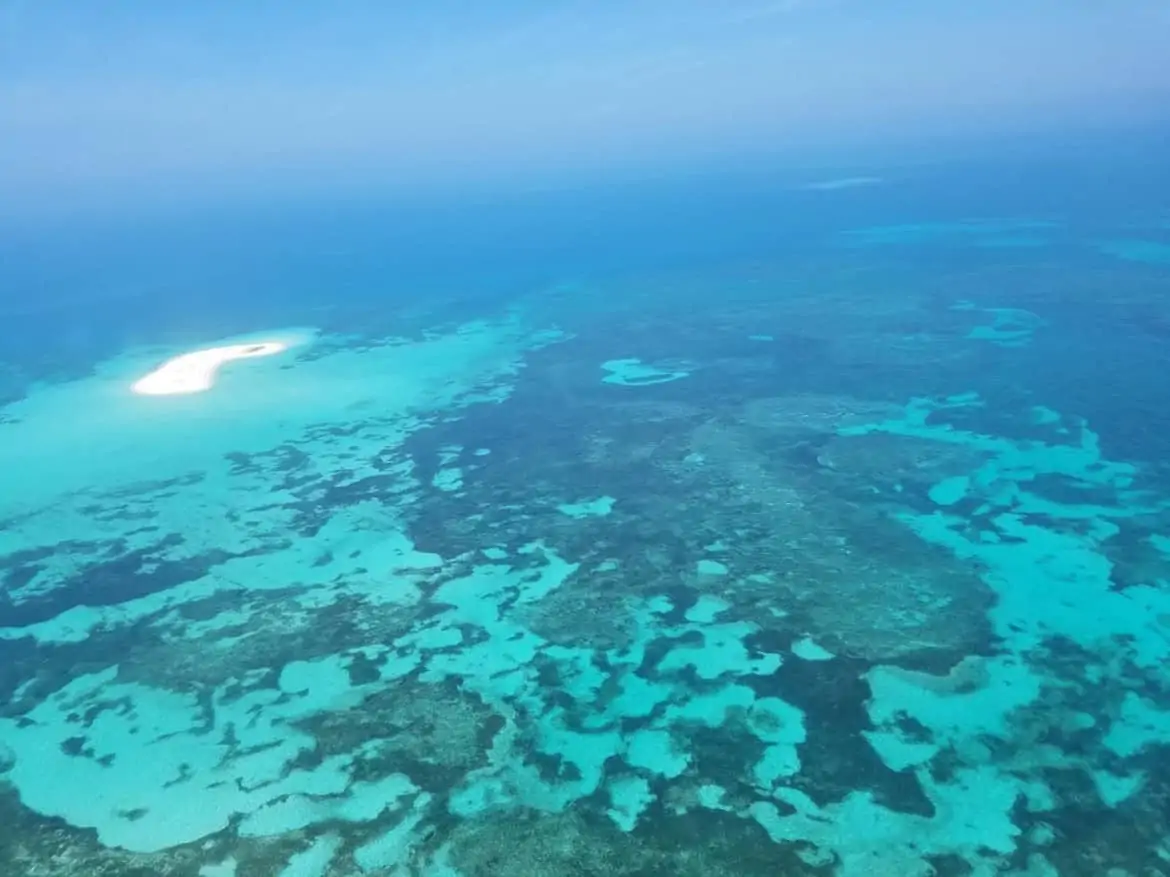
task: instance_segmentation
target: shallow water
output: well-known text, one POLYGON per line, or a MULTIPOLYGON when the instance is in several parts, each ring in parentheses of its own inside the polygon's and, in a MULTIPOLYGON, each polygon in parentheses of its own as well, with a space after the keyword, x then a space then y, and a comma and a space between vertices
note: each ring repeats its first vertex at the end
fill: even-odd
POLYGON ((328 237, 318 225, 271 227, 243 243, 177 226, 150 252, 96 238, 55 266, 50 236, 10 267, 9 281, 44 291, 37 307, 10 308, 0 443, 0 771, 0 868, 5 874, 336 875, 1045 875, 1162 874, 1170 857, 1165 797, 1170 789, 1170 424, 1166 386, 1170 234, 1154 180, 1124 205, 1081 167, 991 196, 971 180, 1026 177, 1018 164, 994 162, 853 185, 709 184, 445 213, 415 227, 354 213, 328 237), (206 393, 140 397, 129 388, 167 359, 205 346, 286 342, 286 351, 224 365, 206 393))

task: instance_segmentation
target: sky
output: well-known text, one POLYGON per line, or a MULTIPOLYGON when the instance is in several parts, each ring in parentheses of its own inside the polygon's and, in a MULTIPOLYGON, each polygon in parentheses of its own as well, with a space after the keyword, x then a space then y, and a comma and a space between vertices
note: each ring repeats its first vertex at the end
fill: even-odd
POLYGON ((49 205, 108 204, 352 186, 440 186, 637 166, 651 167, 774 155, 848 154, 859 158, 898 138, 969 137, 1055 125, 1145 117, 1170 108, 1170 3, 1165 0, 516 0, 422 2, 227 0, 174 3, 134 0, 97 4, 59 0, 0 0, 0 211, 49 205))

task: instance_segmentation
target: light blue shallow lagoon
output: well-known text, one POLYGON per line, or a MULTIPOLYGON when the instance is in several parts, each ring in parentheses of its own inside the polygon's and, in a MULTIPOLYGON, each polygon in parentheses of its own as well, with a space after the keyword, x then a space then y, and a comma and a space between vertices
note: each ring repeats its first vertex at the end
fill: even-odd
POLYGON ((6 298, 0 343, 0 874, 129 877, 602 877, 933 877, 1140 877, 1170 873, 1170 199, 1155 146, 1144 163, 1096 142, 1091 160, 1051 142, 1044 149, 889 168, 731 173, 410 207, 318 202, 263 214, 245 207, 147 223, 25 231, 1 244, 6 298))

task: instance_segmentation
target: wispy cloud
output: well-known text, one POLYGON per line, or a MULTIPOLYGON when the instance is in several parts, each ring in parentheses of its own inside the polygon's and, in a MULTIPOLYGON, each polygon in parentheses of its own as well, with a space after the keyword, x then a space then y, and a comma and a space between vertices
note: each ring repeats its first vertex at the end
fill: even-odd
POLYGON ((869 176, 856 176, 831 179, 807 183, 799 186, 797 188, 808 191, 834 192, 844 190, 870 187, 883 184, 885 180, 881 177, 869 176))
POLYGON ((755 22, 780 16, 789 16, 795 13, 807 11, 811 8, 823 8, 836 5, 839 0, 765 0, 765 2, 741 4, 732 4, 728 13, 728 20, 740 23, 755 22))

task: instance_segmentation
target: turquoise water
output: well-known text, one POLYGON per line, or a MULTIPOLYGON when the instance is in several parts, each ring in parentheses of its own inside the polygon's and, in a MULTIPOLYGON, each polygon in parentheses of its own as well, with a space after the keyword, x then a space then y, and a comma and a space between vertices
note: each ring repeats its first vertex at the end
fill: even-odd
POLYGON ((1100 153, 1073 159, 1052 154, 818 175, 758 172, 439 206, 310 205, 277 217, 244 210, 130 228, 25 231, 5 243, 5 303, 0 422, 0 871, 9 874, 329 877, 333 875, 841 875, 1152 875, 1168 869, 1170 768, 1170 390, 1170 193, 1158 165, 1100 153), (182 353, 266 340, 282 351, 223 364, 203 393, 136 396, 131 385, 182 353))

